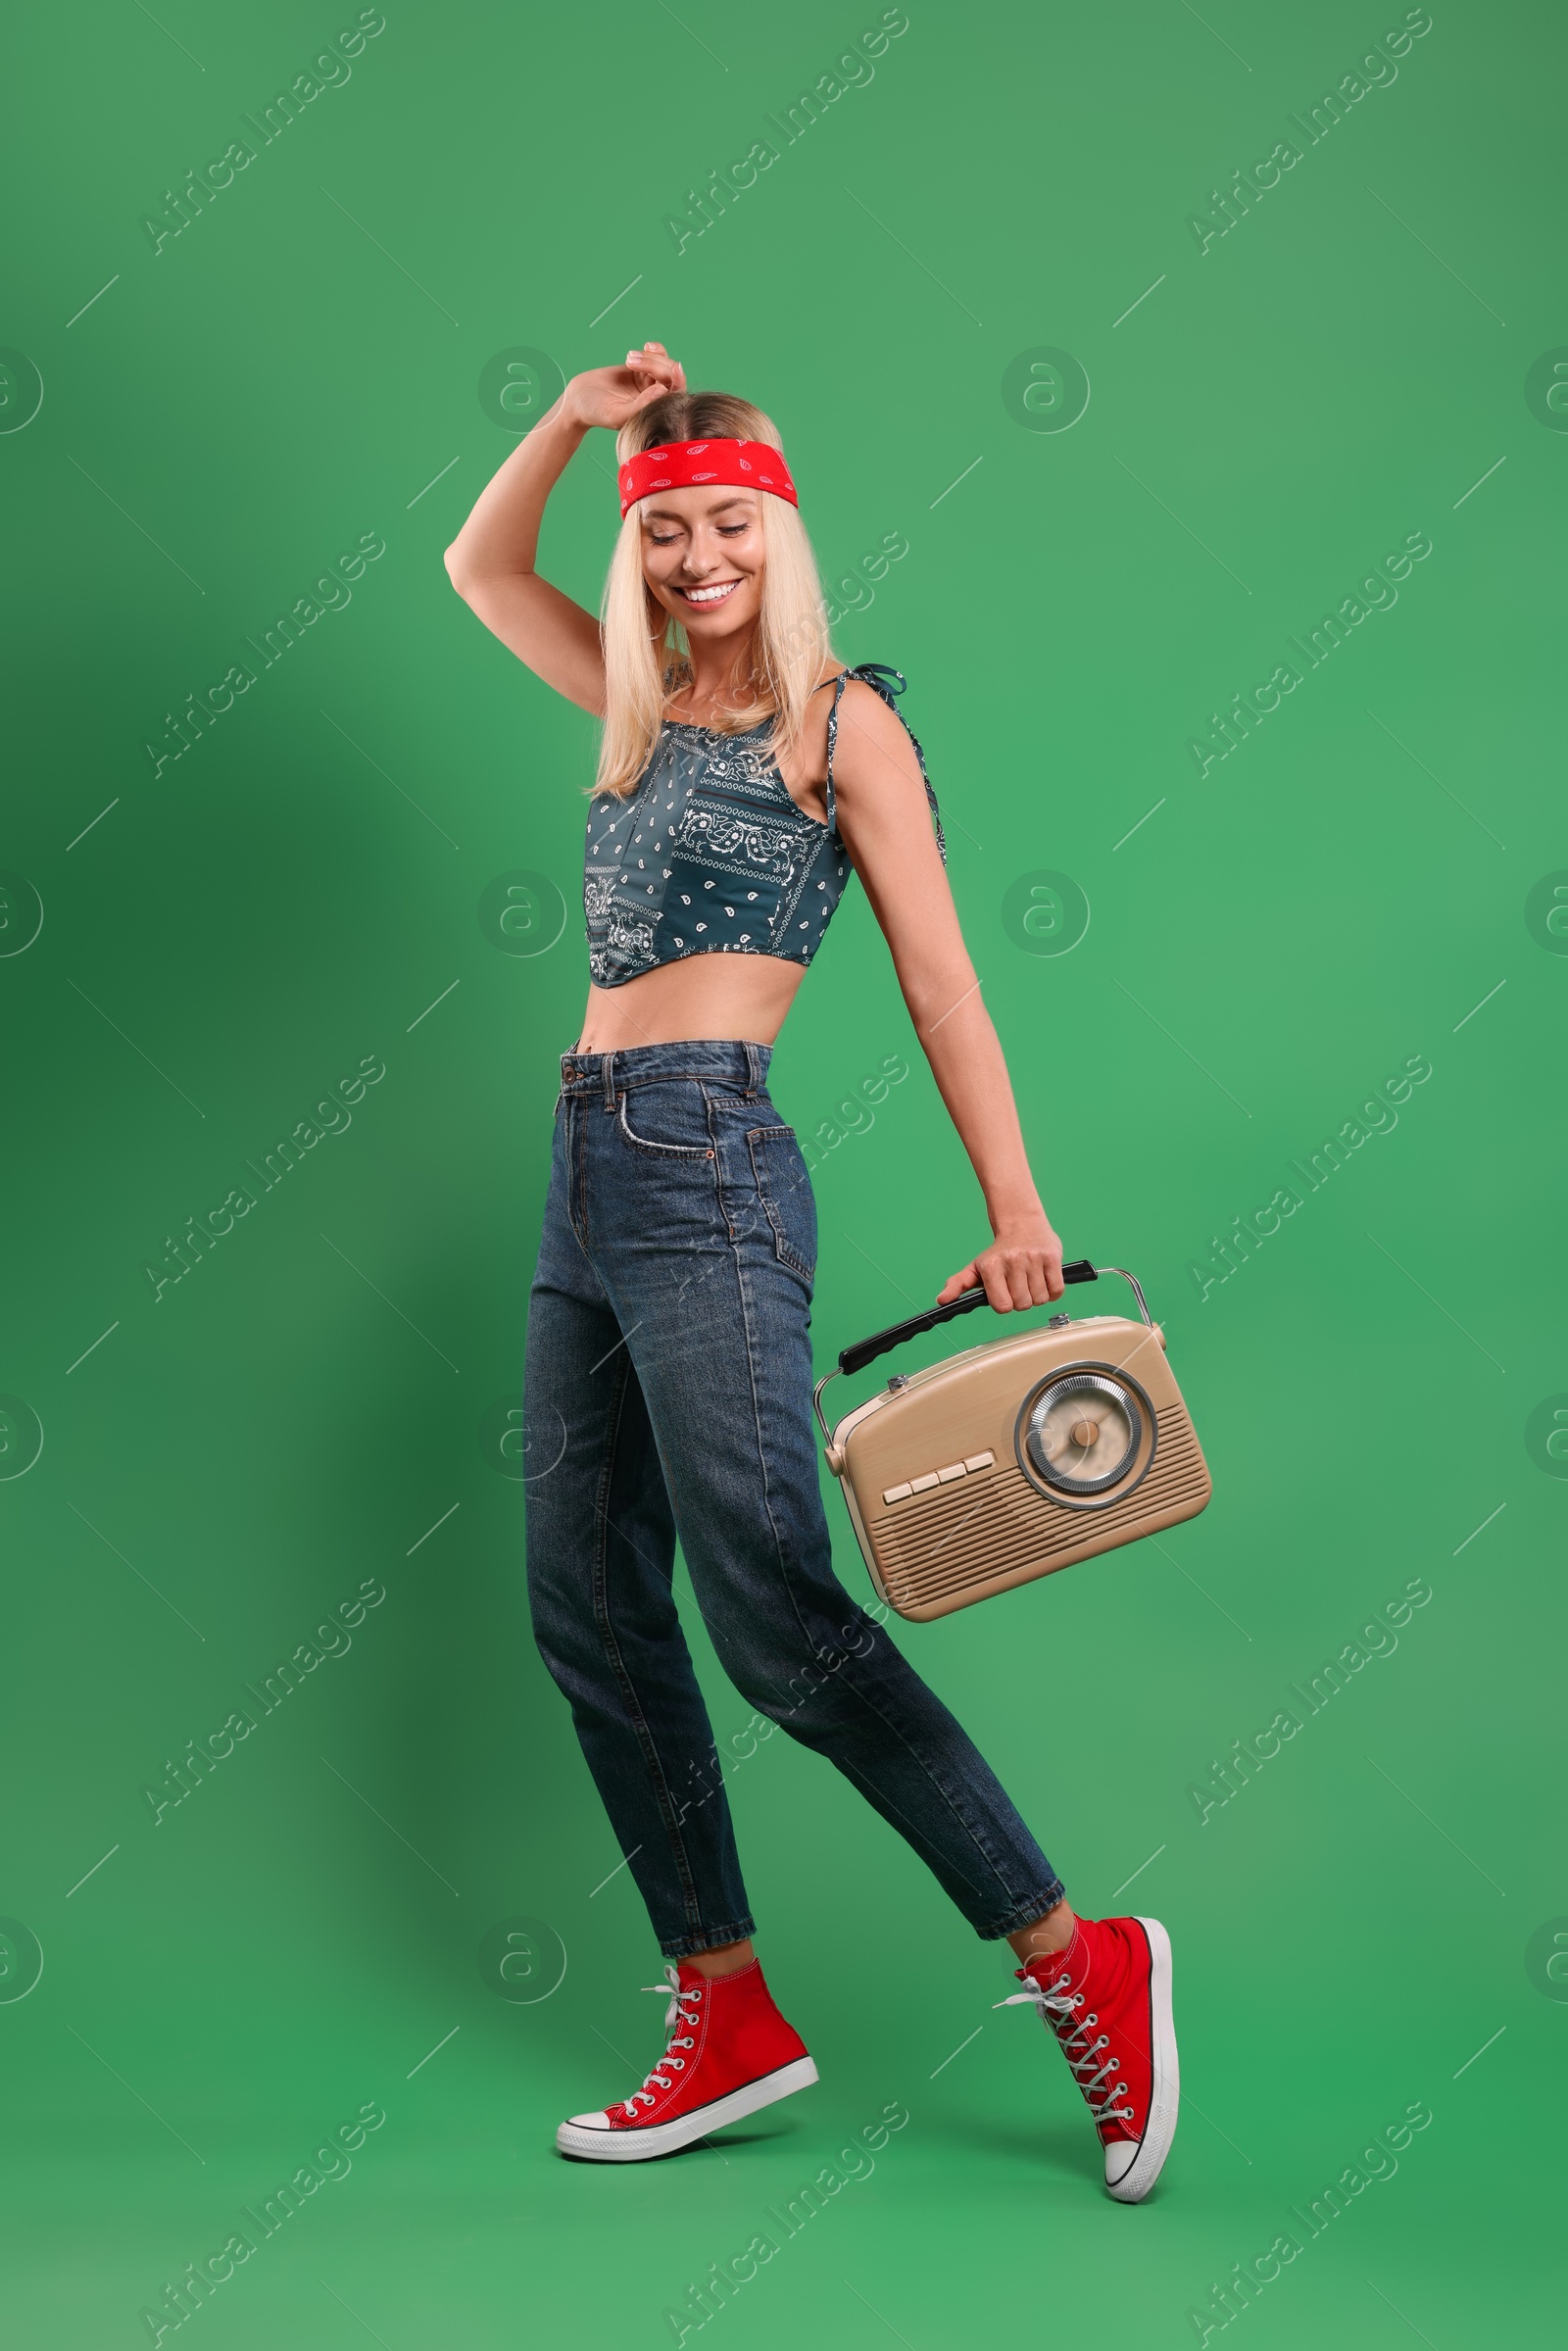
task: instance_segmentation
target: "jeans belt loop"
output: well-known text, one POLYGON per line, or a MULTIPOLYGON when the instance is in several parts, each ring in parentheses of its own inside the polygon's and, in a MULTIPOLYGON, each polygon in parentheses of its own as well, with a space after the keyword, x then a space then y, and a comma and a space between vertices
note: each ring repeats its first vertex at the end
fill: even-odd
POLYGON ((614 1109, 615 1098, 613 1073, 614 1057, 613 1052, 606 1052, 602 1058, 602 1066, 604 1104, 606 1111, 614 1109))
POLYGON ((763 1080, 760 1052, 755 1043, 747 1041, 744 1048, 746 1055, 748 1075, 747 1094, 752 1095, 760 1091, 763 1080))

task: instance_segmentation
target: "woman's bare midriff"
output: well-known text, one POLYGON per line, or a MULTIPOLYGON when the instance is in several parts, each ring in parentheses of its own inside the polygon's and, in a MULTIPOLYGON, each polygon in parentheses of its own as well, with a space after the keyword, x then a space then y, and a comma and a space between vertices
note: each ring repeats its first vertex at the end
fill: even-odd
POLYGON ((611 990, 591 985, 576 1053, 616 1052, 643 1046, 705 1039, 741 1040, 770 1045, 775 1041, 806 971, 804 965, 764 955, 710 954, 661 966, 611 990))

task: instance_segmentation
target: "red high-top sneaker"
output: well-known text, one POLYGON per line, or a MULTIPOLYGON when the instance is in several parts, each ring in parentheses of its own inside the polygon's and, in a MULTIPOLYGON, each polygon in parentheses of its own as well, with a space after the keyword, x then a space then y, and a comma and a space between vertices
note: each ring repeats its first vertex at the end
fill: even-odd
POLYGON ((642 1988, 670 1995, 665 2028, 676 2028, 662 2059, 629 2099, 606 2111, 575 2115, 558 2129, 556 2144, 563 2153, 604 2161, 636 2161, 671 2152, 818 2081, 816 2070, 803 2042, 777 2009, 764 1983, 759 1960, 731 1974, 710 1980, 688 1962, 665 1968, 666 1984, 642 1988))
POLYGON ((1132 1917, 1100 1921, 1077 1919, 1071 1943, 1059 1953, 1038 1955, 1015 1973, 1028 1987, 996 2006, 1032 2003, 1056 2037, 1095 2119, 1104 2149, 1104 2177, 1109 2195, 1124 2202, 1140 2202, 1154 2184, 1173 2141, 1179 2106, 1179 2070, 1171 2001, 1172 1961, 1168 1934, 1158 1920, 1132 1917))

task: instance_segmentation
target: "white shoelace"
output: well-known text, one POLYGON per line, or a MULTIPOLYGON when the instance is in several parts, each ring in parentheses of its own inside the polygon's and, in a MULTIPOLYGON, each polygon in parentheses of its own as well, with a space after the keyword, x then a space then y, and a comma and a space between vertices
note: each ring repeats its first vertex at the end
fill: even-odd
MULTIPOLYGON (((698 2008, 703 1995, 700 1988, 682 1988, 677 1968, 666 1964, 663 1983, 639 1988, 668 1998, 664 2021, 666 2033, 678 2022, 689 2029, 699 2023, 698 2008)), ((689 2030, 685 2033, 671 2038, 660 2063, 645 2079, 644 2085, 623 2103, 623 2113, 634 2116, 640 2100, 650 2106, 657 2103, 653 2084, 665 2091, 672 2086, 663 2068, 677 2072, 684 2070, 686 2059, 671 2053, 678 2049, 692 2049, 696 2040, 689 2030)))
POLYGON ((1076 2012, 1084 2006, 1085 1994, 1060 1989, 1071 1980, 1062 1973, 1049 1988, 1029 1977, 1026 1989, 993 2004, 999 2008, 1004 2005, 1032 2005, 1054 2033, 1097 2124, 1113 2123, 1132 2129, 1135 2110, 1119 2103, 1128 2097, 1128 2084, 1116 2079, 1120 2061, 1113 2057, 1097 2063, 1110 2042, 1107 2033, 1092 2038, 1099 2022, 1097 2013, 1079 2020, 1076 2012))

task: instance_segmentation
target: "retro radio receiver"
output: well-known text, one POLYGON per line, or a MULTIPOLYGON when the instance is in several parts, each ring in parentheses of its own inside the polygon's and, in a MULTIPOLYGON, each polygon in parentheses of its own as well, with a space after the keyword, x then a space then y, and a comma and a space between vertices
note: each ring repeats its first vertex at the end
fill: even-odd
POLYGON ((906 1620, 927 1621, 1197 1515, 1210 1499, 1211 1480, 1192 1422, 1135 1276, 1081 1259, 1062 1268, 1068 1286, 1117 1273, 1132 1289, 1140 1317, 1053 1315, 1047 1327, 970 1349, 907 1377, 894 1374, 883 1391, 828 1430, 820 1398, 829 1379, 853 1374, 883 1353, 986 1301, 981 1288, 847 1347, 812 1395, 818 1421, 877 1594, 906 1620))

